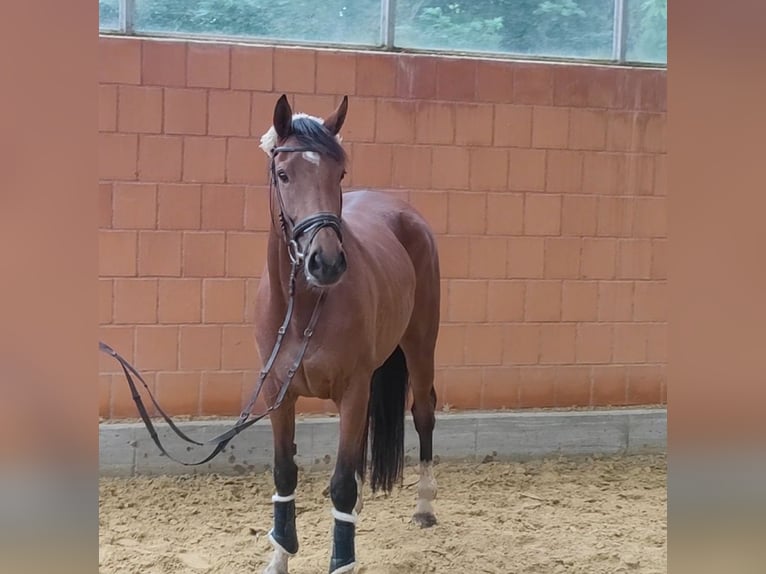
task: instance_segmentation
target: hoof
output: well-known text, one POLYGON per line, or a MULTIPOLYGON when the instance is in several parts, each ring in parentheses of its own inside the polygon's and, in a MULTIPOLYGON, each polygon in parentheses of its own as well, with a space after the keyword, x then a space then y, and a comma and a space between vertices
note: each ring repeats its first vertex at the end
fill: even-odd
POLYGON ((413 515, 412 521, 416 524, 422 528, 428 528, 433 526, 437 524, 437 520, 434 514, 429 512, 422 513, 417 513, 413 515))

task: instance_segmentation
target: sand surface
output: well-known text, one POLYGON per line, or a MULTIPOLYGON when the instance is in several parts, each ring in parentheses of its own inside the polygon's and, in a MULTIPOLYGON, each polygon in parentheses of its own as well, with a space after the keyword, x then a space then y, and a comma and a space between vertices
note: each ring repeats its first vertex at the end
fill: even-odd
MULTIPOLYGON (((596 574, 636 573, 653 574, 666 573, 666 462, 663 456, 639 456, 619 458, 558 459, 523 463, 439 464, 434 467, 439 491, 435 507, 439 524, 424 531, 410 522, 415 500, 416 467, 406 469, 403 488, 395 490, 391 497, 366 495, 356 540, 359 574, 483 573, 596 574)), ((271 525, 271 494, 275 491, 269 472, 247 477, 233 477, 212 475, 119 479, 105 478, 100 481, 100 570, 101 574, 261 573, 271 551, 266 535, 271 525)), ((329 472, 300 474, 297 506, 300 553, 290 561, 290 573, 326 574, 330 552, 331 502, 323 494, 329 480, 329 472)))

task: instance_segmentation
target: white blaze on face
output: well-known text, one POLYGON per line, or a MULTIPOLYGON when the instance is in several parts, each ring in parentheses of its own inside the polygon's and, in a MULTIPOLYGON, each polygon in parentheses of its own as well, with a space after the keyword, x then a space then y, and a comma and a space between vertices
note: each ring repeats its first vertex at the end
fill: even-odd
POLYGON ((320 156, 317 152, 311 151, 302 151, 302 157, 306 160, 315 165, 320 165, 320 156))

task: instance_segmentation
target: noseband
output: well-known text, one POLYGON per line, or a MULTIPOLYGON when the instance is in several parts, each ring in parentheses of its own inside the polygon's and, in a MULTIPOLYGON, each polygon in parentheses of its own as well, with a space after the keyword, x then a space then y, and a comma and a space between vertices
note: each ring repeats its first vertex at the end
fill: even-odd
MULTIPOLYGON (((279 216, 283 231, 284 238, 287 245, 289 256, 293 264, 300 265, 304 260, 306 254, 300 250, 298 242, 303 235, 308 235, 309 239, 306 245, 310 245, 316 235, 321 229, 329 227, 335 232, 342 244, 341 218, 334 213, 322 212, 308 216, 297 223, 293 223, 285 211, 285 207, 276 172, 276 155, 281 152, 318 152, 310 147, 302 146, 280 146, 272 148, 270 168, 271 176, 270 184, 276 192, 280 212, 279 216)), ((273 194, 270 193, 270 201, 273 194)))

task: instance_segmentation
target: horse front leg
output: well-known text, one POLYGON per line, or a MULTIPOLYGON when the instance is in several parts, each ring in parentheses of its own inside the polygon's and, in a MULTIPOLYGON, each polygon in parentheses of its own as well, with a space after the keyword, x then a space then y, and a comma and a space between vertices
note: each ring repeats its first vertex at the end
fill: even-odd
POLYGON ((262 574, 288 574, 288 559, 297 553, 299 547, 295 519, 295 497, 298 469, 294 461, 296 447, 294 442, 295 430, 295 399, 286 398, 282 405, 270 414, 274 444, 274 468, 273 472, 276 494, 272 497, 273 505, 273 527, 269 533, 269 539, 274 549, 271 561, 262 574))
POLYGON ((369 383, 361 379, 356 386, 353 381, 339 405, 340 417, 340 434, 337 461, 330 485, 330 494, 333 506, 332 513, 334 520, 332 553, 329 570, 330 574, 337 574, 353 572, 356 565, 355 546, 355 530, 358 517, 361 510, 362 483, 359 473, 364 464, 364 446, 367 435, 367 404, 369 396, 369 383))

